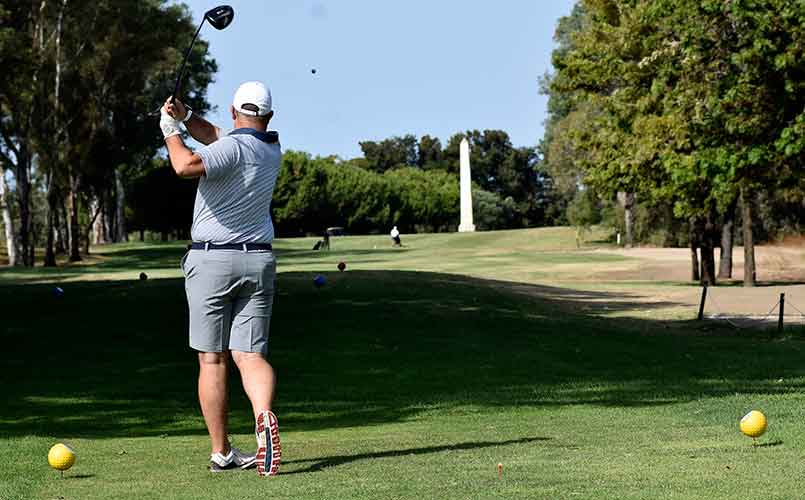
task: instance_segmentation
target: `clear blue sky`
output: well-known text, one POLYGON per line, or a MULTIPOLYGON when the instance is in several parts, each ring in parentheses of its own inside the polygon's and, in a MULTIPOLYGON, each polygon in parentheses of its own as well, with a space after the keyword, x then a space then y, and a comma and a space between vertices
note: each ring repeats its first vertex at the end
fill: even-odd
MULTIPOLYGON (((208 96, 219 109, 208 118, 226 129, 232 127, 227 111, 236 87, 245 80, 263 80, 272 90, 276 116, 270 127, 279 131, 283 148, 307 151, 316 155, 336 154, 345 159, 362 155, 357 142, 407 134, 438 136, 444 144, 452 134, 469 129, 502 129, 509 133, 515 146, 534 146, 542 136, 546 99, 538 93, 538 80, 550 67, 553 33, 558 18, 569 13, 575 0, 502 0, 495 2, 472 0, 226 0, 235 10, 235 19, 228 29, 219 32, 206 25, 201 35, 210 42, 210 53, 219 63, 219 72, 208 96)), ((198 23, 204 12, 222 0, 185 0, 198 23)))

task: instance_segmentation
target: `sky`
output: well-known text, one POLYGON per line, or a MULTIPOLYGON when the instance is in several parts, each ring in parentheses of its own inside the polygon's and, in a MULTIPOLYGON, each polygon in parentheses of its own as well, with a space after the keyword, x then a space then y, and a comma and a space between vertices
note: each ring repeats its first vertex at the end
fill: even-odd
MULTIPOLYGON (((206 117, 226 130, 232 127, 228 111, 236 86, 245 81, 260 80, 271 88, 276 116, 269 127, 279 131, 283 148, 305 151, 320 156, 337 155, 344 159, 361 156, 359 142, 409 134, 438 136, 444 144, 456 132, 474 129, 500 129, 508 132, 515 146, 535 146, 542 137, 547 98, 539 94, 539 78, 551 69, 552 37, 558 18, 570 13, 574 0, 500 0, 496 2, 463 0, 227 0, 236 9, 233 23, 223 32, 206 25, 200 35, 210 42, 210 54, 220 66, 215 81, 208 90, 208 100, 218 108, 206 117)), ((185 0, 197 23, 219 0, 185 0)))

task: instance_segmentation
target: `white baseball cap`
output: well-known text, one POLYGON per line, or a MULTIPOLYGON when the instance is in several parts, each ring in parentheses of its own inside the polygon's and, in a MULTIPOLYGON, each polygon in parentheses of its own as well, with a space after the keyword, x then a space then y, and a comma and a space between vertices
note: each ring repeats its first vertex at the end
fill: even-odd
POLYGON ((266 116, 272 109, 272 99, 270 90, 261 82, 253 81, 242 83, 234 95, 233 106, 237 111, 250 116, 266 116), (257 111, 250 109, 244 109, 243 106, 249 104, 257 107, 257 111))

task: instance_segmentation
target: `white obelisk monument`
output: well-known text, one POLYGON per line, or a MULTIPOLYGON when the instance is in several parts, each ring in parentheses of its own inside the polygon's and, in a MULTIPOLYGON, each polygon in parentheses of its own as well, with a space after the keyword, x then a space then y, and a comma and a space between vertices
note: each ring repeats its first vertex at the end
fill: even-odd
POLYGON ((475 232, 475 226, 473 222, 472 202, 471 183, 469 141, 465 137, 460 144, 460 185, 461 215, 460 224, 458 230, 460 232, 475 232))

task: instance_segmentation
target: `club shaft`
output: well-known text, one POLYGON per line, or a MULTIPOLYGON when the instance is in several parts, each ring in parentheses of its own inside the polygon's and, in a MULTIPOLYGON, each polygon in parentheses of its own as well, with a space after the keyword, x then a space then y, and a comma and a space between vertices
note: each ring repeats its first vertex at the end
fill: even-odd
POLYGON ((171 103, 173 103, 180 90, 185 70, 186 65, 190 55, 195 42, 206 19, 205 17, 199 25, 187 50, 185 54, 183 62, 176 81, 174 90, 171 96, 171 103))

